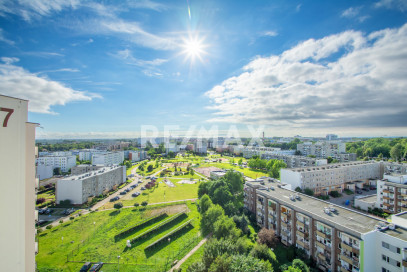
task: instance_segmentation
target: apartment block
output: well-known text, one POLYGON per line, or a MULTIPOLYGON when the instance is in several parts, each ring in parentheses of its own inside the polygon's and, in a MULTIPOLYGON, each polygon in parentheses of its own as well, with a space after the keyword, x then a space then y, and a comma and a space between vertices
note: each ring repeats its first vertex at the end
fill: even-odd
POLYGON ((94 149, 82 149, 84 150, 80 150, 78 154, 80 162, 81 161, 91 161, 92 159, 92 155, 94 154, 98 154, 103 153, 105 152, 100 150, 94 149))
POLYGON ((280 238, 282 243, 287 246, 293 245, 304 250, 308 256, 314 259, 318 268, 323 271, 350 271, 354 272, 371 271, 407 271, 407 230, 402 227, 387 222, 322 200, 276 186, 260 186, 256 183, 246 182, 245 188, 251 188, 255 193, 245 195, 245 199, 254 196, 256 204, 255 209, 257 224, 261 227, 273 229, 280 238))
POLYGON ((377 204, 384 212, 393 214, 396 213, 407 211, 407 184, 402 184, 398 183, 390 182, 386 180, 377 180, 377 204))
POLYGON ((240 152, 242 152, 244 158, 252 158, 253 156, 257 156, 261 157, 264 155, 294 155, 295 151, 296 150, 281 150, 281 148, 268 147, 260 146, 248 146, 243 148, 242 149, 241 147, 240 152))
POLYGON ((356 161, 356 154, 352 153, 346 153, 346 143, 339 141, 323 141, 318 143, 306 142, 301 144, 297 144, 297 151, 300 151, 302 156, 307 156, 312 155, 318 158, 326 158, 331 157, 341 162, 356 161))
POLYGON ((89 172, 98 170, 105 167, 102 165, 98 165, 80 164, 82 165, 77 165, 71 168, 71 174, 74 175, 80 175, 89 172))
POLYGON ((261 158, 264 159, 269 160, 273 159, 282 160, 286 163, 288 169, 289 168, 296 168, 300 167, 317 166, 326 165, 328 160, 324 159, 319 159, 301 156, 292 155, 276 154, 271 152, 267 152, 263 154, 262 154, 261 158))
POLYGON ((296 168, 288 169, 281 169, 280 176, 281 174, 281 181, 291 185, 293 189, 299 187, 302 189, 309 188, 313 190, 315 195, 327 195, 331 191, 335 191, 342 192, 345 188, 345 184, 358 181, 362 184, 369 185, 369 180, 381 179, 383 176, 383 164, 379 162, 370 161, 368 162, 356 162, 331 164, 315 167, 296 168))
POLYGON ((53 169, 58 168, 60 168, 62 172, 68 172, 72 167, 76 165, 76 156, 70 155, 65 155, 61 156, 57 155, 46 155, 48 156, 38 157, 37 160, 37 164, 39 164, 48 165, 53 167, 53 169))
POLYGON ((35 166, 35 160, 38 155, 38 150, 35 146, 35 129, 39 124, 27 122, 28 110, 28 101, 16 98, 0 95, 0 148, 1 152, 0 161, 0 167, 1 179, 3 183, 2 190, 2 195, 0 199, 2 224, 0 226, 0 271, 4 271, 31 272, 36 270, 35 256, 38 251, 38 241, 36 237, 35 222, 38 218, 38 214, 35 208, 36 194, 39 185, 39 181, 36 177, 35 166))
POLYGON ((53 177, 53 171, 54 167, 51 165, 41 164, 37 164, 36 169, 38 179, 41 180, 47 179, 53 177))
POLYGON ((66 200, 70 200, 72 204, 82 204, 87 202, 93 197, 106 193, 110 190, 115 188, 126 180, 126 166, 109 166, 90 172, 81 175, 73 176, 63 179, 57 181, 56 190, 56 201, 58 204, 62 201, 66 200))
POLYGON ((91 161, 93 165, 106 165, 104 166, 111 165, 117 165, 123 163, 124 159, 124 153, 123 151, 120 151, 116 152, 106 152, 92 155, 92 161, 91 161))
POLYGON ((138 161, 139 161, 143 160, 147 158, 147 153, 148 152, 140 150, 142 151, 129 151, 128 154, 128 159, 133 162, 138 161))

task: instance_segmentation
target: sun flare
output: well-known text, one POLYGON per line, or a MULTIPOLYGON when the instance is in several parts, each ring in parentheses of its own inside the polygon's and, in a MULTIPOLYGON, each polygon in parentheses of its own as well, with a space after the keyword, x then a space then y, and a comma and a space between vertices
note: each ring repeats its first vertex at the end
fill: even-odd
POLYGON ((202 58, 205 53, 206 55, 205 49, 204 51, 205 46, 201 40, 197 38, 188 37, 190 38, 185 40, 182 46, 183 50, 183 54, 187 56, 185 57, 193 61, 196 59, 200 59, 202 62, 202 58))

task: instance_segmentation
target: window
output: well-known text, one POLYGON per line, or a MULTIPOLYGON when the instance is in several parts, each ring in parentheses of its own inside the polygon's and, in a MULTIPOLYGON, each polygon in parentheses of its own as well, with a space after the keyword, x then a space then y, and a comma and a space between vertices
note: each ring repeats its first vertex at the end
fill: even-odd
POLYGON ((389 244, 385 242, 382 242, 382 247, 389 249, 389 244))
POLYGON ((397 261, 397 267, 401 267, 399 266, 401 265, 399 261, 397 261))
POLYGON ((401 252, 400 248, 397 247, 397 253, 400 254, 401 252))

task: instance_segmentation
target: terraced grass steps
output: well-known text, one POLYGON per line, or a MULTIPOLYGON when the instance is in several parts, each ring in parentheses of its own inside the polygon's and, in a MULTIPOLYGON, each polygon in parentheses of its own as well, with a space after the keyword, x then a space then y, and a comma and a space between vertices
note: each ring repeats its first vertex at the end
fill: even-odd
POLYGON ((169 218, 157 225, 138 235, 130 240, 131 245, 132 244, 137 241, 147 236, 153 232, 158 230, 167 225, 173 222, 177 219, 182 217, 183 216, 187 216, 186 214, 186 210, 183 211, 169 218))
POLYGON ((118 241, 117 240, 126 236, 138 230, 139 229, 144 228, 146 225, 155 223, 156 222, 161 220, 166 217, 168 217, 168 214, 165 212, 163 212, 157 215, 146 219, 139 222, 134 225, 127 228, 121 231, 117 234, 114 237, 115 240, 118 241))

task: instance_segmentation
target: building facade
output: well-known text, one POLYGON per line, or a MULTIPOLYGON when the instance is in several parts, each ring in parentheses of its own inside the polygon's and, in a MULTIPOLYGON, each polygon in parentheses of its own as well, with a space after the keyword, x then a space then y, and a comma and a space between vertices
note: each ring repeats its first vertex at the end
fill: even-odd
POLYGON ((407 185, 398 183, 390 182, 386 180, 377 180, 377 204, 379 208, 383 209, 384 212, 393 214, 396 213, 403 212, 407 211, 407 185))
MULTIPOLYGON (((389 271, 407 271, 407 262, 405 262, 407 255, 407 231, 403 228, 349 209, 326 202, 316 198, 274 186, 259 186, 246 181, 245 188, 245 199, 254 197, 256 202, 254 206, 257 223, 261 228, 273 229, 280 238, 282 243, 287 246, 293 245, 304 250, 308 256, 314 259, 318 268, 323 271, 350 271, 355 272, 370 271, 374 272, 389 271), (256 188, 254 193, 249 194, 249 187, 256 188)), ((250 209, 247 205, 248 201, 245 201, 245 207, 250 209)))
POLYGON ((285 169, 281 169, 280 175, 283 183, 291 184, 292 188, 300 187, 302 189, 308 188, 313 190, 315 195, 326 195, 333 191, 341 192, 346 188, 344 184, 359 181, 364 184, 369 185, 369 179, 381 179, 383 176, 383 163, 372 161, 369 162, 357 162, 330 164, 321 166, 300 168, 285 169))
POLYGON ((274 159, 281 160, 285 162, 287 166, 287 168, 295 168, 313 166, 319 166, 328 164, 326 159, 319 159, 301 156, 291 155, 276 154, 269 152, 265 152, 267 153, 262 154, 261 158, 264 159, 269 160, 274 159))
POLYGON ((123 163, 124 159, 124 153, 123 151, 120 151, 116 152, 106 152, 92 155, 92 161, 91 161, 93 165, 106 165, 104 166, 111 165, 117 165, 123 163))
POLYGON ((38 154, 38 151, 35 146, 35 128, 39 125, 27 122, 28 108, 28 101, 0 95, 0 148, 2 156, 0 156, 0 175, 3 182, 2 195, 0 199, 1 211, 1 215, 4 222, 0 227, 0 267, 0 271, 9 271, 28 272, 35 271, 36 266, 35 261, 35 255, 38 251, 38 245, 36 237, 35 222, 38 218, 38 214, 35 209, 36 193, 39 185, 39 181, 36 177, 35 166, 35 159, 38 154))
POLYGON ((126 166, 109 166, 90 172, 81 175, 73 176, 63 179, 57 180, 56 191, 56 201, 59 205, 60 201, 70 200, 71 204, 83 204, 90 200, 90 198, 104 194, 111 190, 116 188, 120 184, 124 183, 126 179, 126 166))
POLYGON ((80 175, 89 172, 98 170, 104 167, 103 165, 98 165, 80 164, 82 165, 77 165, 71 168, 71 174, 74 175, 80 175))
POLYGON ((68 172, 72 167, 76 165, 76 156, 70 155, 66 156, 52 155, 47 155, 49 156, 38 157, 37 159, 37 163, 39 164, 48 165, 53 167, 53 169, 58 168, 60 168, 62 172, 68 172))
POLYGON ((320 158, 326 158, 330 157, 337 160, 341 162, 356 161, 356 153, 346 153, 346 143, 341 141, 323 141, 315 143, 308 142, 297 144, 297 151, 300 151, 302 156, 307 156, 311 155, 320 158))

